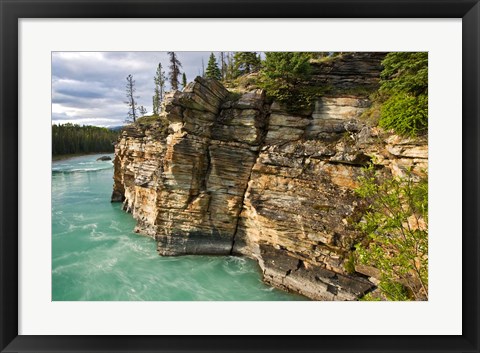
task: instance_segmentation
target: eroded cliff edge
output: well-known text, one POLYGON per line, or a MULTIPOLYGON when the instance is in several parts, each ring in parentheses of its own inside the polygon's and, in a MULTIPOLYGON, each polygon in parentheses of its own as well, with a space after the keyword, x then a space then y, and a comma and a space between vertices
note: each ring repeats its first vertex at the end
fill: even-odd
POLYGON ((257 259, 267 283, 318 300, 354 300, 374 288, 368 273, 347 273, 345 265, 359 236, 354 228, 363 206, 354 193, 362 167, 372 161, 388 173, 401 174, 408 167, 419 173, 427 168, 427 141, 406 139, 384 133, 368 125, 361 116, 371 103, 363 92, 376 86, 380 74, 382 54, 357 54, 335 62, 319 64, 315 69, 311 85, 330 87, 330 93, 319 96, 312 111, 293 114, 275 102, 269 102, 262 90, 253 90, 238 94, 231 93, 216 81, 198 78, 183 90, 170 93, 165 100, 163 112, 160 117, 130 125, 122 134, 116 146, 113 201, 121 201, 137 221, 136 232, 156 238, 160 255, 209 254, 240 254, 257 259))

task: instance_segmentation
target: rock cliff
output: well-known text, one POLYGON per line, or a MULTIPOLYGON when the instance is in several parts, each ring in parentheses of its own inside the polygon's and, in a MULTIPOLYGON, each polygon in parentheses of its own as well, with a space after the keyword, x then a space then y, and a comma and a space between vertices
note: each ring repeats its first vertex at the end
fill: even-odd
POLYGON ((316 64, 311 85, 331 85, 330 94, 319 97, 312 111, 294 115, 275 102, 269 102, 262 90, 253 90, 234 95, 216 81, 197 78, 181 92, 175 91, 166 96, 163 112, 159 118, 130 125, 123 132, 115 148, 113 201, 121 201, 137 221, 136 232, 156 238, 160 255, 211 254, 220 255, 235 254, 248 256, 257 260, 262 270, 265 282, 283 289, 296 292, 316 300, 354 300, 374 288, 368 273, 348 273, 345 265, 359 236, 355 228, 363 205, 354 192, 362 167, 372 161, 389 173, 400 175, 409 167, 419 174, 427 168, 427 142, 420 139, 407 139, 384 133, 366 123, 360 116, 371 105, 364 92, 375 88, 378 82, 383 54, 365 54, 345 55, 343 66, 333 62, 316 64))

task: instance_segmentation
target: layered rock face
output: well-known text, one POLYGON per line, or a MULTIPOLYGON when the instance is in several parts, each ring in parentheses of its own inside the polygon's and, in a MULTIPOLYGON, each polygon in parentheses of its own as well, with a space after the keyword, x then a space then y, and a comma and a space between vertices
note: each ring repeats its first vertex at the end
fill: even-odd
MULTIPOLYGON (((256 258, 261 268, 266 282, 280 288, 296 292, 316 300, 355 300, 374 287, 368 276, 346 273, 345 264, 359 235, 355 229, 363 205, 354 192, 362 167, 372 160, 385 168, 385 172, 400 175, 409 167, 419 174, 427 167, 427 141, 403 139, 394 135, 382 137, 375 128, 368 127, 359 117, 370 104, 363 96, 345 95, 319 97, 314 110, 303 115, 292 114, 276 103, 268 104, 263 91, 256 90, 238 95, 231 94, 216 81, 198 78, 182 91, 167 95, 163 113, 159 119, 146 125, 134 124, 125 130, 116 146, 113 201, 121 201, 137 221, 136 232, 156 238, 160 255, 209 254, 237 254, 256 258)), ((366 83, 371 86, 378 81, 381 57, 373 55, 367 66, 370 73, 377 62, 376 76, 366 83)), ((347 77, 338 72, 334 77, 347 77)), ((352 73, 351 65, 345 68, 352 73)))
POLYGON ((124 199, 125 208, 138 220, 136 231, 154 237, 158 242, 158 251, 163 255, 204 254, 230 254, 248 181, 266 130, 267 117, 264 108, 264 92, 250 92, 235 101, 228 100, 229 92, 218 83, 197 78, 195 82, 188 85, 183 92, 175 92, 166 97, 165 112, 155 128, 144 130, 138 125, 132 125, 124 133, 116 147, 114 200, 124 199), (156 128, 156 137, 150 132, 156 128), (163 129, 162 133, 158 134, 158 129, 163 129))
POLYGON ((310 80, 310 85, 321 86, 326 86, 333 91, 344 93, 348 90, 351 93, 362 93, 369 89, 376 89, 378 84, 379 74, 382 69, 381 64, 381 60, 385 57, 386 53, 378 52, 374 53, 368 52, 359 52, 350 54, 343 55, 334 59, 324 61, 317 63, 312 63, 312 77, 310 80))

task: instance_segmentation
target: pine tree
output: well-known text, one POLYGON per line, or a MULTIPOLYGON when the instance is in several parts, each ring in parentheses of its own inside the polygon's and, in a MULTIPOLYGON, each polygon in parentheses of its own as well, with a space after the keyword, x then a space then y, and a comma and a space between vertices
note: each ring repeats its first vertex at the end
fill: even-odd
POLYGON ((233 79, 235 75, 234 60, 232 52, 227 52, 226 59, 226 68, 225 79, 227 80, 231 80, 233 79))
POLYGON ((163 98, 165 90, 165 84, 166 80, 164 71, 162 71, 162 66, 159 62, 154 80, 155 86, 153 100, 153 114, 159 114, 161 105, 163 98))
POLYGON ((169 77, 171 88, 173 90, 178 90, 179 82, 178 77, 180 74, 180 67, 182 67, 182 65, 178 59, 176 53, 174 52, 167 52, 170 57, 170 63, 169 70, 170 68, 169 77))
POLYGON ((136 90, 135 85, 135 80, 134 80, 132 75, 130 74, 126 77, 127 82, 126 87, 126 91, 127 101, 125 101, 129 108, 128 116, 126 120, 128 122, 134 122, 136 121, 137 113, 137 104, 136 100, 138 97, 134 95, 136 90))
POLYGON ((305 52, 265 52, 266 59, 263 63, 261 86, 266 90, 269 95, 273 97, 281 103, 286 105, 290 111, 299 111, 310 107, 316 95, 302 84, 309 76, 311 71, 310 62, 310 54, 305 52))
POLYGON ((212 79, 221 80, 221 72, 217 64, 216 59, 213 53, 211 53, 208 63, 206 71, 206 77, 212 79))
POLYGON ((282 80, 292 84, 296 84, 306 78, 310 73, 311 68, 309 62, 311 55, 307 52, 265 52, 265 58, 263 71, 264 75, 271 79, 282 80))
POLYGON ((185 88, 187 84, 187 80, 185 72, 182 74, 182 84, 183 88, 185 88))
POLYGON ((139 108, 139 112, 141 116, 145 116, 147 114, 147 110, 142 104, 139 108))
POLYGON ((220 69, 221 71, 221 75, 222 79, 226 79, 226 72, 227 70, 225 56, 225 52, 220 52, 220 56, 221 60, 220 65, 221 65, 220 69))
POLYGON ((253 72, 260 70, 261 62, 260 58, 256 52, 236 52, 234 56, 234 67, 235 77, 236 77, 253 72))

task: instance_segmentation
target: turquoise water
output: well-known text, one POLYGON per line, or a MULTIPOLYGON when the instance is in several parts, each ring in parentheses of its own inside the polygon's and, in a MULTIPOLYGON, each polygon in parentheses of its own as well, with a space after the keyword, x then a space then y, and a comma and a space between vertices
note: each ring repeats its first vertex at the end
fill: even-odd
POLYGON ((144 301, 189 300, 215 300, 230 301, 253 300, 303 300, 304 298, 268 287, 261 280, 261 274, 256 263, 251 259, 236 257, 187 256, 179 257, 161 257, 157 254, 154 240, 132 233, 135 223, 131 215, 122 211, 119 203, 109 203, 112 188, 113 165, 111 161, 95 161, 101 155, 89 155, 53 162, 52 168, 52 297, 54 301, 140 300, 144 301))

